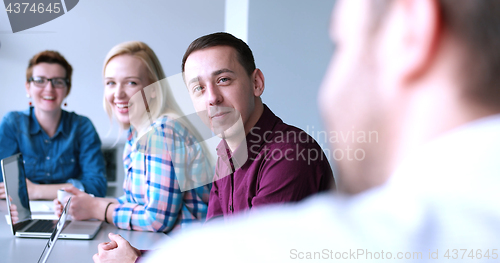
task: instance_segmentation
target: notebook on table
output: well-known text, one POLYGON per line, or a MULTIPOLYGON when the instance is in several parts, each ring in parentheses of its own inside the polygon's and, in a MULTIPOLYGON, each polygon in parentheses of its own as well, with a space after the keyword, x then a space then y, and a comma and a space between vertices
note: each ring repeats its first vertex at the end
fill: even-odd
MULTIPOLYGON (((12 233, 17 237, 46 238, 50 237, 57 224, 57 220, 33 219, 30 208, 29 199, 26 182, 26 177, 22 155, 19 153, 1 160, 1 165, 5 189, 7 196, 7 206, 9 213, 9 218, 11 222, 12 233), (11 204, 16 205, 18 214, 18 219, 15 223, 12 219, 11 208, 11 204)), ((71 239, 93 239, 98 232, 102 223, 101 221, 68 221, 58 238, 71 239)))

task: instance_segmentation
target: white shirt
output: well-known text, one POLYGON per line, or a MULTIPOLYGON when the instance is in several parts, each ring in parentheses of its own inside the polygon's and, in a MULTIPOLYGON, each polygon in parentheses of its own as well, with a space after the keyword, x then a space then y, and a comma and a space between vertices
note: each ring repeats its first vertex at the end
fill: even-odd
POLYGON ((401 164, 388 182, 382 186, 348 198, 329 194, 317 195, 296 205, 272 206, 235 217, 231 223, 217 222, 199 229, 192 229, 160 244, 161 249, 148 255, 146 262, 156 262, 180 260, 187 262, 276 262, 304 260, 308 261, 357 260, 373 261, 393 259, 391 262, 426 261, 439 262, 447 260, 476 262, 485 260, 487 251, 490 260, 500 259, 500 114, 467 124, 450 132, 426 145, 401 164))

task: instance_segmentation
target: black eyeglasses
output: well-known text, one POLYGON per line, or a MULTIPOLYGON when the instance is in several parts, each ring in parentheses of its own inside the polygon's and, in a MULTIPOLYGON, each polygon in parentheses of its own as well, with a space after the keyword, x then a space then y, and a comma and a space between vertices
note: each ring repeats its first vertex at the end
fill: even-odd
POLYGON ((31 77, 28 81, 33 83, 36 87, 42 88, 46 86, 49 81, 50 81, 53 87, 56 88, 65 88, 69 84, 69 80, 66 78, 54 78, 36 77, 31 77))

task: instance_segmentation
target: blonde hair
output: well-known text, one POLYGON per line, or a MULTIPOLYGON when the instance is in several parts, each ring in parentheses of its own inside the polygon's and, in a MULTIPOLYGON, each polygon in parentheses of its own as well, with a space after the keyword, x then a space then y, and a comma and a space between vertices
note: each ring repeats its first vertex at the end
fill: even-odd
MULTIPOLYGON (((202 149, 213 167, 214 163, 214 159, 199 131, 195 127, 187 118, 181 118, 184 114, 175 99, 171 90, 160 62, 153 50, 145 43, 138 41, 129 41, 118 44, 111 49, 106 56, 103 67, 103 76, 104 76, 107 64, 115 57, 123 55, 131 55, 141 60, 147 68, 150 84, 156 84, 152 87, 156 92, 156 99, 149 105, 151 112, 151 118, 154 120, 163 115, 170 117, 172 119, 176 119, 183 124, 198 141, 202 147, 202 149)), ((111 106, 103 95, 103 106, 111 120, 113 116, 113 111, 111 106)), ((125 124, 120 123, 121 128, 127 128, 125 124)))

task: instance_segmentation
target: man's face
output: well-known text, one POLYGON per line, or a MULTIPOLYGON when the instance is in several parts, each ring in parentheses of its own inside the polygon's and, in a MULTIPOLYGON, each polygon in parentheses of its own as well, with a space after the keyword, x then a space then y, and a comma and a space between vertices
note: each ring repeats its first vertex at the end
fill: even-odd
POLYGON ((184 78, 191 98, 196 110, 207 125, 218 135, 222 133, 225 138, 229 138, 233 136, 237 133, 245 132, 252 128, 249 120, 253 119, 256 95, 254 91, 254 85, 244 68, 238 61, 236 52, 232 47, 226 46, 216 46, 192 52, 188 57, 185 64, 184 78), (245 130, 243 131, 241 125, 233 125, 241 119, 245 130), (205 111, 207 116, 204 116, 205 111))
POLYGON ((336 162, 339 182, 339 189, 346 192, 355 193, 366 189, 371 180, 369 173, 375 172, 379 152, 378 141, 382 131, 380 126, 384 117, 382 109, 382 99, 378 91, 378 76, 379 68, 374 58, 375 44, 374 37, 369 35, 369 8, 366 1, 339 0, 333 15, 330 31, 331 40, 336 46, 335 53, 324 78, 319 96, 319 102, 325 125, 330 135, 331 149, 336 162), (337 136, 333 138, 333 131, 337 136))

